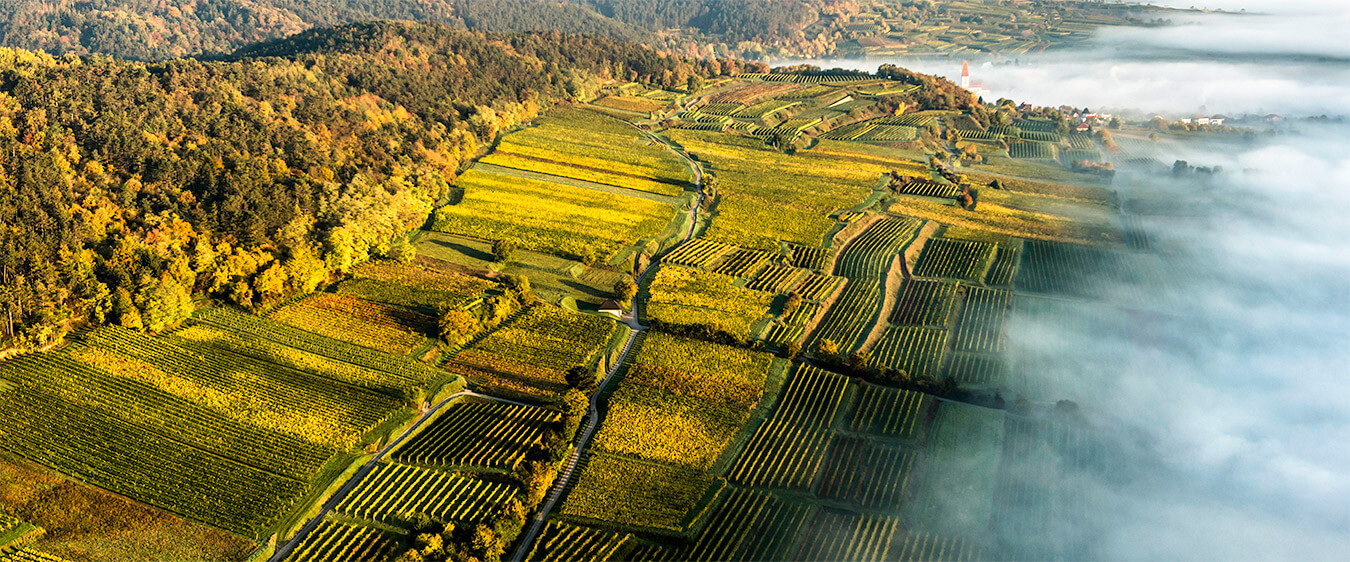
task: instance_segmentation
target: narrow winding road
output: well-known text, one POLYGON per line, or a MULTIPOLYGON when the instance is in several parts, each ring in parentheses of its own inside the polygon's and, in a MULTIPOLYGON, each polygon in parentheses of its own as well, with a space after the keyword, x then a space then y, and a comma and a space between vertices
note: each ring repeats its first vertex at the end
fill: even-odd
MULTIPOLYGON (((624 316, 622 321, 630 327, 630 335, 618 360, 591 396, 587 425, 580 431, 573 451, 564 464, 546 498, 535 516, 530 522, 527 533, 519 540, 510 558, 510 562, 522 562, 546 524, 547 518, 571 482, 577 464, 598 425, 599 413, 599 396, 627 359, 637 335, 647 329, 640 324, 636 316, 637 298, 635 294, 629 307, 630 313, 624 316)), ((687 241, 692 238, 697 227, 699 209, 705 195, 703 191, 703 172, 700 166, 682 150, 677 148, 667 141, 634 125, 638 130, 651 139, 664 145, 683 159, 693 172, 696 197, 689 216, 690 227, 680 242, 687 241)), ((655 260, 636 275, 636 282, 640 283, 654 268, 655 260)))
MULTIPOLYGON (((528 552, 546 523, 547 518, 570 483, 579 460, 598 426, 599 414, 599 396, 625 362, 639 333, 645 330, 636 317, 637 298, 635 294, 629 308, 631 312, 621 319, 631 329, 623 349, 614 365, 598 385, 590 400, 586 426, 579 431, 575 447, 560 471, 544 502, 531 522, 527 532, 511 556, 512 562, 520 562, 528 552)), ((308 521, 292 539, 279 546, 270 559, 271 562, 282 562, 318 525, 374 468, 376 464, 451 401, 461 397, 472 396, 509 404, 529 405, 465 390, 448 397, 423 413, 417 420, 361 467, 325 502, 317 515, 308 521)), ((703 172, 699 165, 683 151, 664 139, 633 125, 643 134, 654 141, 661 143, 683 159, 693 172, 696 197, 689 213, 689 229, 680 242, 691 240, 697 227, 699 209, 704 199, 703 184, 703 172)), ((654 262, 649 264, 635 277, 639 284, 655 266, 654 262)))

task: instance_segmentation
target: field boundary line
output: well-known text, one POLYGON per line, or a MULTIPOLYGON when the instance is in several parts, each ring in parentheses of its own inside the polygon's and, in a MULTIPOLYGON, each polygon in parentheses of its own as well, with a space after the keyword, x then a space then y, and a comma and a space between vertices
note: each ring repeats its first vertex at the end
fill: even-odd
MULTIPOLYGON (((635 316, 638 297, 636 293, 630 307, 631 313, 624 316, 623 321, 631 330, 627 341, 613 368, 597 386, 591 397, 587 423, 578 440, 573 451, 561 469, 548 495, 530 525, 529 530, 519 542, 511 556, 510 562, 522 562, 545 526, 547 518, 573 477, 575 468, 599 424, 599 402, 604 389, 621 367, 627 363, 630 351, 639 334, 646 330, 635 316)), ((661 137, 630 123, 628 124, 653 140, 661 143, 684 160, 693 172, 697 196, 690 212, 690 228, 683 236, 682 243, 692 239, 698 224, 698 212, 705 195, 703 189, 703 170, 688 154, 661 137)), ((640 283, 660 261, 653 259, 643 270, 635 275, 635 282, 640 283)))
POLYGON ((448 396, 434 406, 428 409, 396 438, 392 440, 352 475, 324 504, 320 511, 312 518, 286 543, 278 547, 268 562, 282 562, 326 517, 373 469, 376 464, 384 459, 389 453, 429 420, 433 415, 452 401, 467 396, 473 396, 495 401, 515 404, 519 403, 468 390, 464 390, 448 396))

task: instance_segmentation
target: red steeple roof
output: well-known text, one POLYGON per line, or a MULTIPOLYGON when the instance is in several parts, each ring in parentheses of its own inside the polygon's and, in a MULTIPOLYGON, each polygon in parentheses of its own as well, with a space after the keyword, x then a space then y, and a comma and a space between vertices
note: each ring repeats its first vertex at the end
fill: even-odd
POLYGON ((963 60, 962 72, 962 76, 965 77, 969 77, 969 72, 968 63, 964 61, 963 60))

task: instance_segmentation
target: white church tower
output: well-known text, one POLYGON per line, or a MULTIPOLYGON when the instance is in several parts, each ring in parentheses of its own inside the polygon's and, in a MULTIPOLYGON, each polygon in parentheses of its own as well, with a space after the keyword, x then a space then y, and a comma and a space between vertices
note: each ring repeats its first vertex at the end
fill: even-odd
POLYGON ((967 61, 963 61, 962 71, 960 81, 960 86, 964 89, 970 90, 970 75, 967 61))

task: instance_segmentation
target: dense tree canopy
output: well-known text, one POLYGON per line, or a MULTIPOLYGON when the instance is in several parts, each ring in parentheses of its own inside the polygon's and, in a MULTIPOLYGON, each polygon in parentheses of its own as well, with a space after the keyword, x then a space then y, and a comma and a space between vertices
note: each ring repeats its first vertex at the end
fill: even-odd
POLYGON ((61 54, 101 53, 141 60, 156 60, 207 53, 222 54, 259 41, 287 36, 314 27, 330 27, 360 21, 383 20, 425 21, 484 31, 509 32, 556 30, 577 34, 589 34, 630 41, 641 41, 677 52, 701 52, 702 44, 711 43, 726 47, 743 43, 798 47, 811 41, 802 35, 803 28, 839 7, 837 3, 817 0, 271 0, 0 0, 0 45, 61 54), (653 33, 678 27, 687 33, 674 37, 659 36, 653 33))
POLYGON ((366 20, 409 20, 442 23, 489 31, 527 31, 555 29, 567 32, 596 34, 623 39, 635 39, 632 28, 577 5, 547 0, 198 0, 0 0, 0 41, 1 45, 57 53, 100 53, 145 60, 213 53, 227 53, 250 43, 290 35, 311 27, 328 27, 366 20))
POLYGON ((493 35, 432 25, 378 23, 315 31, 252 48, 220 61, 181 59, 158 63, 123 62, 105 57, 53 56, 0 49, 0 309, 0 340, 26 347, 51 341, 74 320, 104 321, 155 330, 181 319, 193 294, 211 295, 248 307, 312 289, 327 278, 374 254, 396 253, 400 236, 424 221, 434 202, 444 197, 459 168, 504 129, 536 115, 541 108, 591 90, 603 78, 661 82, 722 68, 664 56, 645 48, 604 39, 552 33, 493 35))

